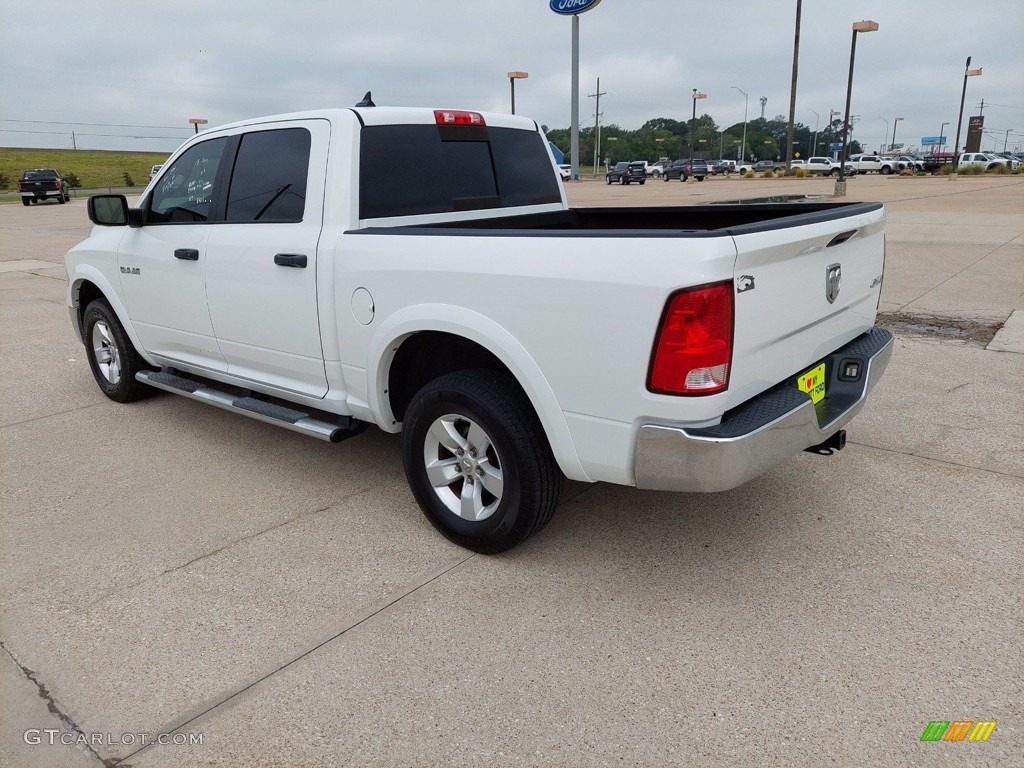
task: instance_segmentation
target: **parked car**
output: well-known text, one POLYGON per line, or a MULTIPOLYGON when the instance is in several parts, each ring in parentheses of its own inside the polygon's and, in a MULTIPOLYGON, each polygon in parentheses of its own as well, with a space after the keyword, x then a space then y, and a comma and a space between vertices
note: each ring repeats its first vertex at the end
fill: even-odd
POLYGON ((646 174, 643 162, 619 162, 611 169, 606 174, 606 183, 611 184, 617 182, 623 185, 628 185, 634 182, 643 185, 646 180, 646 174))
POLYGON ((149 181, 151 181, 158 173, 162 167, 162 164, 153 165, 149 174, 149 181))
MULTIPOLYGON (((86 211, 95 228, 65 256, 69 317, 99 391, 120 404, 158 389, 328 442, 355 439, 371 423, 400 438, 405 471, 414 497, 433 526, 457 544, 485 554, 508 550, 543 528, 557 508, 562 479, 687 492, 728 491, 774 468, 777 478, 809 468, 786 460, 806 449, 832 455, 845 445, 845 429, 867 401, 894 351, 892 333, 874 324, 884 271, 885 210, 881 203, 826 203, 569 209, 541 129, 528 117, 427 108, 357 107, 248 119, 193 135, 167 160, 167 167, 131 209, 123 194, 90 197, 86 211), (387 165, 402 157, 403 174, 364 172, 387 165)), ((166 428, 137 408, 110 416, 123 423, 123 441, 76 433, 76 451, 105 451, 111 468, 142 439, 172 449, 166 428)), ((296 441, 285 458, 237 444, 255 473, 285 460, 297 487, 307 480, 305 449, 296 441)), ((210 425, 191 408, 183 430, 200 442, 216 433, 228 444, 241 435, 210 425)))
POLYGON ((647 170, 648 176, 654 178, 659 178, 663 175, 665 168, 671 165, 671 161, 665 160, 659 160, 649 166, 647 170))
POLYGON ((860 173, 866 173, 873 172, 887 175, 899 170, 897 162, 894 158, 863 154, 856 154, 848 157, 848 162, 860 173))
POLYGON ((909 155, 901 155, 896 158, 899 170, 911 169, 915 171, 924 170, 924 162, 916 157, 909 155))
POLYGON ((17 183, 17 187, 24 207, 51 198, 56 198, 62 205, 70 200, 67 182, 56 169, 50 168, 26 169, 17 183))
POLYGON ((975 169, 979 169, 985 171, 991 171, 1001 166, 1011 168, 1010 162, 1008 159, 989 153, 965 153, 960 156, 957 167, 958 170, 975 169))
MULTIPOLYGON (((838 176, 840 173, 840 163, 837 161, 825 156, 814 157, 808 158, 805 168, 808 174, 838 176)), ((853 165, 848 162, 845 167, 845 176, 855 176, 857 172, 853 165)))
POLYGON ((694 158, 696 159, 681 159, 677 160, 669 167, 665 168, 662 177, 665 182, 677 177, 680 181, 685 181, 691 176, 695 178, 699 181, 703 181, 708 174, 708 169, 706 161, 694 158))
POLYGON ((716 172, 726 174, 736 172, 737 168, 737 162, 734 160, 727 160, 723 159, 718 161, 716 165, 716 172))
POLYGON ((572 171, 571 164, 559 164, 558 167, 561 180, 564 181, 571 179, 572 171))
POLYGON ((786 165, 784 161, 761 160, 755 163, 748 161, 739 167, 739 171, 742 175, 752 170, 755 174, 771 171, 785 170, 786 165))

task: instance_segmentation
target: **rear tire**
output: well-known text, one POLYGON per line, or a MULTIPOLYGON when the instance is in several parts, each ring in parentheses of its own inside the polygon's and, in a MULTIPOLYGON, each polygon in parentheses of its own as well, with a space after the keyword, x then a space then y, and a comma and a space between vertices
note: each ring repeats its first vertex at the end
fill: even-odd
POLYGON ((410 488, 426 517, 439 532, 454 543, 477 552, 488 554, 509 550, 543 528, 550 520, 557 505, 562 476, 535 412, 520 387, 505 374, 483 369, 454 372, 430 382, 415 395, 405 415, 403 430, 403 460, 410 488))
POLYGON ((59 204, 65 204, 66 202, 64 195, 62 193, 57 197, 59 204))
POLYGON ((149 367, 135 349, 122 325, 106 299, 96 299, 87 306, 83 318, 83 335, 90 367, 101 391, 109 398, 117 402, 125 403, 137 400, 151 393, 152 389, 135 379, 135 373, 149 367))
POLYGON ((23 205, 27 207, 31 205, 31 200, 28 198, 23 197, 22 200, 23 205))

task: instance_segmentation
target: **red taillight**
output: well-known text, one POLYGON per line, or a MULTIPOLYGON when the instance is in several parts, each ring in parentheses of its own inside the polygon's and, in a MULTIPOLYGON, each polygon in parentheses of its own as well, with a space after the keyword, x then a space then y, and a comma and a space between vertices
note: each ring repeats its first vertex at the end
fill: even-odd
POLYGON ((21 192, 22 190, 22 183, 20 180, 17 182, 18 186, 18 191, 21 192))
POLYGON ((651 361, 647 386, 650 391, 663 394, 684 395, 704 395, 718 393, 727 389, 731 362, 733 330, 733 281, 728 281, 679 291, 669 298, 659 328, 651 361))
POLYGON ((58 180, 54 180, 54 183, 55 189, 59 189, 60 187, 60 181, 58 180))
POLYGON ((435 120, 438 125, 466 125, 485 126, 484 118, 479 113, 467 111, 451 110, 434 110, 435 120))

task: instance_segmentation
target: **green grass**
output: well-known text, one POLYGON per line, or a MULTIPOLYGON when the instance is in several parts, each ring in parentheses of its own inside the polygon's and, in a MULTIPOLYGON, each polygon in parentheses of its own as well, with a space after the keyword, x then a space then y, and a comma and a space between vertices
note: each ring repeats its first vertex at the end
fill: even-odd
POLYGON ((15 190, 24 170, 31 168, 55 168, 63 174, 73 173, 80 177, 82 188, 121 187, 125 186, 123 174, 127 171, 140 190, 147 184, 150 170, 153 165, 165 162, 169 153, 153 153, 89 150, 28 149, 0 148, 0 175, 6 175, 10 180, 9 189, 15 190))

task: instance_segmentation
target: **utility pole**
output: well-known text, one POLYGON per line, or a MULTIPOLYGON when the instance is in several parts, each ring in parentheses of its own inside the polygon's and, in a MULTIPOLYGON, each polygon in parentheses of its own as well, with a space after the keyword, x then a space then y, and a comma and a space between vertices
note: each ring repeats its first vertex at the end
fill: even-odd
POLYGON ((760 116, 763 121, 764 118, 765 108, 768 98, 765 96, 760 97, 761 110, 761 114, 760 116))
POLYGON ((598 76, 597 81, 596 93, 587 95, 591 98, 596 98, 595 108, 594 155, 594 172, 596 175, 599 160, 600 144, 600 118, 602 114, 600 111, 600 98, 607 93, 600 90, 600 79, 598 76))
POLYGON ((793 143, 798 70, 802 0, 797 0, 793 59, 790 106, 787 133, 786 164, 787 173, 791 168, 793 156, 793 143))
POLYGON ((77 151, 77 146, 75 133, 76 132, 72 131, 73 149, 77 151))
POLYGON ((983 115, 983 113, 985 106, 985 102, 983 97, 981 101, 982 102, 978 105, 979 111, 979 116, 983 115))

